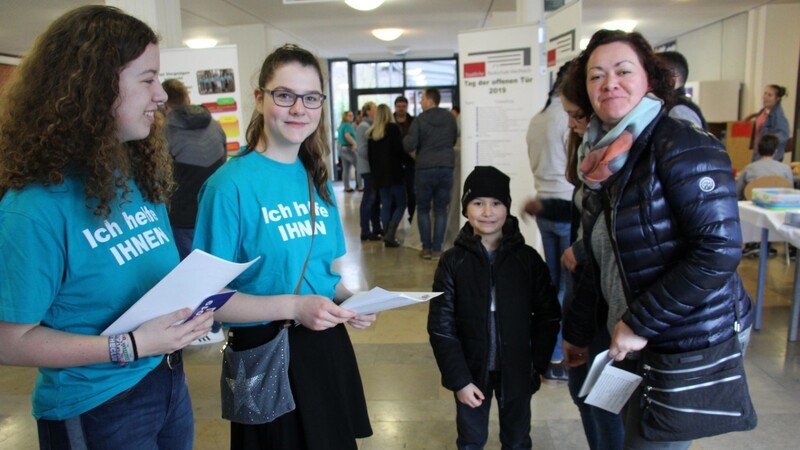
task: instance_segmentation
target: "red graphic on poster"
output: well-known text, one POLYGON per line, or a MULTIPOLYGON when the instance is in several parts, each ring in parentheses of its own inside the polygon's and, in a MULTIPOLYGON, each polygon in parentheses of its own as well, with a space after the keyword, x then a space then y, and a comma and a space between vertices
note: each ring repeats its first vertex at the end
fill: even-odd
POLYGON ((554 67, 556 64, 556 49, 551 49, 547 51, 547 67, 554 67))
POLYGON ((482 77, 486 76, 486 62, 477 62, 475 63, 464 63, 464 78, 471 78, 482 77))

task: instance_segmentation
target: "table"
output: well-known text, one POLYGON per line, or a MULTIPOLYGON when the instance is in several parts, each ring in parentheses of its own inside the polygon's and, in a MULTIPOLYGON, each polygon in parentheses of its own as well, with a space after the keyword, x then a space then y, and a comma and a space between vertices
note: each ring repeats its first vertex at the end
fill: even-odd
MULTIPOLYGON (((788 242, 796 247, 800 247, 800 228, 789 226, 784 223, 785 211, 773 210, 760 207, 749 201, 738 202, 743 242, 755 242, 760 241, 759 264, 756 305, 756 314, 754 326, 754 330, 760 330, 761 326, 765 277, 768 254, 768 244, 769 240, 784 242, 788 242)), ((797 286, 800 279, 800 263, 796 263, 788 340, 792 342, 797 341, 798 329, 798 322, 800 314, 800 291, 797 286)))

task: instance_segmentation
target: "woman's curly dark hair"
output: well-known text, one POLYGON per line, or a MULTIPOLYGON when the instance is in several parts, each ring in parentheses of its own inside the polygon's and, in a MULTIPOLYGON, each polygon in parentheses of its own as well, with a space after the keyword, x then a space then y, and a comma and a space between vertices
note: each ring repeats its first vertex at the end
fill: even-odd
MULTIPOLYGON (((327 136, 325 113, 324 107, 320 117, 319 127, 309 136, 305 139, 300 148, 299 156, 305 168, 311 175, 318 194, 328 204, 332 205, 333 201, 327 188, 327 183, 329 176, 326 159, 330 152, 327 136)), ((287 44, 272 52, 264 61, 259 75, 257 88, 264 88, 273 78, 277 70, 286 64, 297 63, 304 67, 313 67, 319 75, 320 86, 325 86, 320 65, 316 57, 308 51, 294 44, 287 44)), ((246 132, 247 149, 241 156, 255 150, 260 143, 268 144, 264 126, 264 116, 255 109, 246 132)))
POLYGON ((587 64, 592 53, 600 46, 616 42, 622 42, 630 46, 636 53, 642 66, 647 74, 648 79, 649 91, 664 101, 668 109, 674 102, 673 95, 674 91, 672 73, 656 55, 647 40, 638 32, 626 32, 619 30, 600 30, 594 34, 585 50, 576 59, 576 65, 568 73, 566 82, 575 90, 577 102, 573 102, 584 111, 593 112, 586 85, 587 79, 587 64))
POLYGON ((107 217, 121 188, 123 201, 130 190, 127 186, 129 180, 134 180, 145 198, 154 203, 165 203, 173 188, 171 159, 159 130, 153 129, 147 139, 122 143, 118 137, 115 115, 115 102, 119 95, 120 73, 126 65, 143 54, 148 45, 158 43, 158 37, 146 24, 114 7, 100 6, 86 6, 70 11, 59 18, 39 37, 30 53, 17 68, 0 101, 0 199, 9 189, 20 189, 32 183, 55 185, 63 183, 66 177, 74 176, 82 178, 85 184, 86 205, 98 215, 107 217))

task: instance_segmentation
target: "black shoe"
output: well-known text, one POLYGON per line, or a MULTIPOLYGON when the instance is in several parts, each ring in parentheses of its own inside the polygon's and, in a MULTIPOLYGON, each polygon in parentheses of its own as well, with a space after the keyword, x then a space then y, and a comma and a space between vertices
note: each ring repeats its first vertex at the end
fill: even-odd
POLYGON ((559 381, 567 381, 568 379, 567 373, 562 362, 556 363, 551 362, 548 366, 548 368, 543 375, 543 379, 544 378, 548 380, 559 381))
POLYGON ((390 240, 385 240, 384 238, 384 241, 385 247, 390 248, 396 248, 400 247, 400 242, 394 239, 390 240))
POLYGON ((378 233, 370 233, 372 234, 368 235, 367 239, 371 241, 378 241, 382 240, 382 235, 378 233))
POLYGON ((744 257, 757 258, 760 253, 760 244, 756 243, 746 243, 742 253, 743 258, 744 257))
POLYGON ((790 245, 789 248, 789 258, 792 262, 793 261, 797 260, 797 248, 793 246, 790 245))

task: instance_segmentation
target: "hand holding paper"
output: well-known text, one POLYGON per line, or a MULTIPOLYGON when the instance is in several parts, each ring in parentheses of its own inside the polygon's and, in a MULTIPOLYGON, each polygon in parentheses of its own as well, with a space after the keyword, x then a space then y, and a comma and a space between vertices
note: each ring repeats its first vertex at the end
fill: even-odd
POLYGON ((596 356, 578 396, 582 397, 587 396, 584 402, 597 407, 618 414, 642 380, 640 376, 613 366, 613 360, 608 355, 608 351, 604 351, 596 356))
MULTIPOLYGON (((190 308, 194 311, 202 302, 220 291, 229 283, 259 259, 257 258, 247 263, 233 263, 199 250, 195 250, 113 323, 100 334, 104 336, 126 333, 134 330, 148 320, 184 308, 190 308)), ((224 301, 217 306, 221 306, 224 301)))

